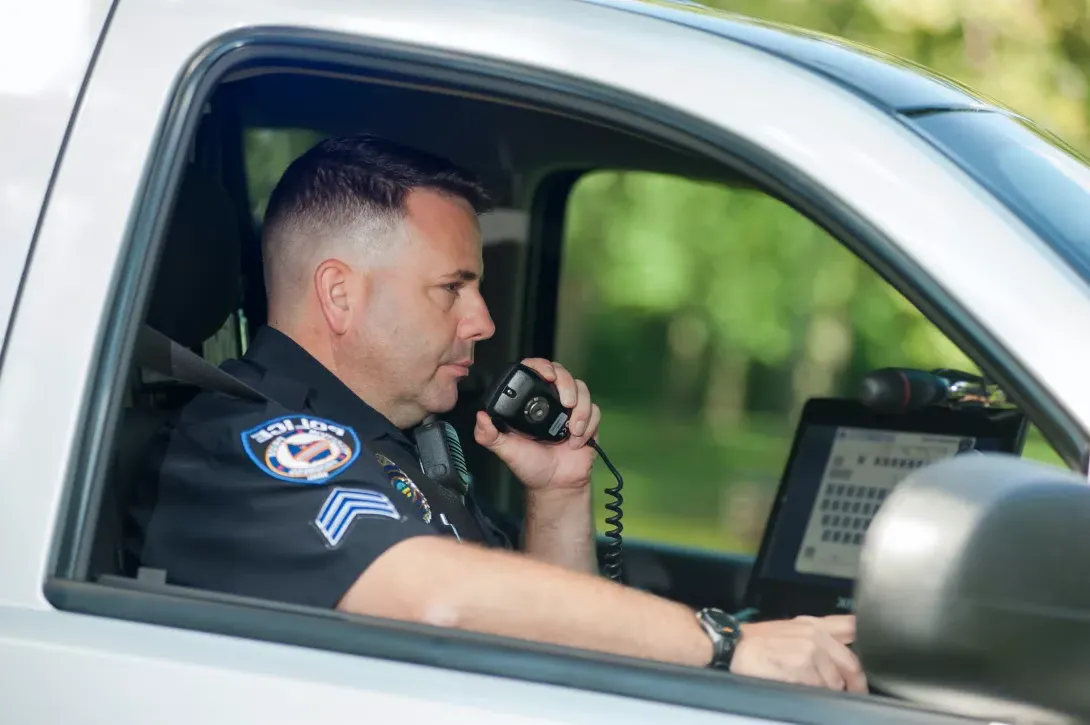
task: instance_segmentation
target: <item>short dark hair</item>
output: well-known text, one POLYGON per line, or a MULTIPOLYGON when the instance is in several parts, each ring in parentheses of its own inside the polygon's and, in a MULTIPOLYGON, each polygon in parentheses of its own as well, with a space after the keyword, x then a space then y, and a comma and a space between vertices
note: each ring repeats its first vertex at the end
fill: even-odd
POLYGON ((426 189, 465 200, 479 216, 492 206, 486 190, 474 174, 447 159, 366 133, 321 141, 290 164, 270 196, 262 230, 262 252, 265 282, 271 305, 274 297, 283 299, 287 305, 310 273, 303 262, 329 249, 328 244, 350 239, 362 250, 377 253, 387 247, 406 212, 407 197, 412 189, 426 189))
POLYGON ((290 164, 271 194, 265 215, 265 227, 272 227, 301 215, 314 215, 328 222, 364 211, 403 214, 407 195, 413 188, 425 188, 464 199, 478 215, 491 209, 491 199, 479 179, 471 172, 446 158, 370 134, 331 138, 321 141, 290 164))

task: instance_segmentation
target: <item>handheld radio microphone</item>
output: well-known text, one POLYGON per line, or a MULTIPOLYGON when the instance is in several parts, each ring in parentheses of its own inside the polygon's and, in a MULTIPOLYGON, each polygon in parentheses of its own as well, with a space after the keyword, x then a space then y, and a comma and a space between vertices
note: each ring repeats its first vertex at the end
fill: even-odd
MULTIPOLYGON (((568 425, 572 411, 561 404, 557 389, 532 369, 516 362, 498 378, 484 400, 485 411, 500 432, 516 431, 534 440, 556 443, 566 440, 570 434, 568 425)), ((593 438, 586 444, 595 449, 617 481, 617 486, 604 491, 616 500, 604 507, 615 515, 606 518, 605 522, 613 527, 603 535, 613 540, 604 555, 606 575, 618 582, 622 577, 622 496, 623 478, 593 438)))
POLYGON ((569 436, 568 424, 572 410, 562 406, 555 386, 541 378, 533 369, 521 364, 514 364, 494 385, 485 402, 485 409, 500 433, 515 430, 535 440, 547 441, 555 443, 566 440, 569 436))

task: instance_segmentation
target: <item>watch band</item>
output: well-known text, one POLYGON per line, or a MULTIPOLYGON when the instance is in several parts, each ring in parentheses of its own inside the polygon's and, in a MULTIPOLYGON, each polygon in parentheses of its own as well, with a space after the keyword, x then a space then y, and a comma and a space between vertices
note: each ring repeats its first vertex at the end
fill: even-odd
POLYGON ((717 608, 707 607, 696 612, 696 618, 713 644, 713 656, 707 667, 718 669, 729 669, 737 644, 742 635, 741 625, 735 617, 717 608))

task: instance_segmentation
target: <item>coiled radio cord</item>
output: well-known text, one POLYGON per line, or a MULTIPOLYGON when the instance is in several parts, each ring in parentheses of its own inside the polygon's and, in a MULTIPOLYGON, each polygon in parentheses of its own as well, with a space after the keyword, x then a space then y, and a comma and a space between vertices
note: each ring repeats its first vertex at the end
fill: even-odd
POLYGON ((605 519, 605 523, 613 528, 603 534, 611 540, 603 556, 605 574, 614 581, 621 582, 623 577, 622 538, 623 525, 621 521, 623 514, 622 508, 623 498, 621 491, 623 487, 623 480, 622 476, 596 441, 592 439, 588 443, 600 456, 607 467, 617 480, 617 486, 605 489, 605 493, 613 497, 614 501, 606 504, 605 508, 614 514, 605 519))

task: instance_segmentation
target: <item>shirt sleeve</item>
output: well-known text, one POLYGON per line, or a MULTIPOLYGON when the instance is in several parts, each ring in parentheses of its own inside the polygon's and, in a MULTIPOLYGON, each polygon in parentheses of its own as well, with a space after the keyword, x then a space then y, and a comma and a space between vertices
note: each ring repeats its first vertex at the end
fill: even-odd
POLYGON ((141 564, 165 570, 169 582, 192 587, 332 609, 370 564, 393 545, 407 538, 440 533, 425 522, 411 500, 397 493, 385 473, 351 428, 329 420, 231 401, 245 411, 236 415, 210 414, 199 405, 191 406, 170 432, 164 453, 151 474, 158 487, 157 501, 148 520, 141 564))

